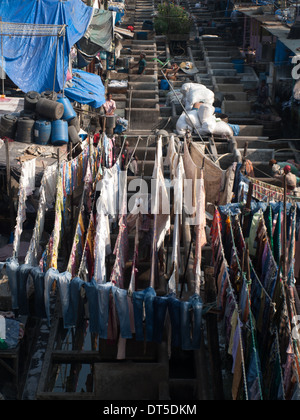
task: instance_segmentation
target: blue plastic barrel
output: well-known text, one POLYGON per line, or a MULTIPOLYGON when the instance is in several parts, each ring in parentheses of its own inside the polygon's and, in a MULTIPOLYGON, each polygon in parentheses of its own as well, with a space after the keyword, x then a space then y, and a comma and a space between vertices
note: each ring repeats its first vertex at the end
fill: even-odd
POLYGON ((163 79, 162 78, 160 85, 160 89, 163 90, 168 90, 169 88, 169 84, 167 80, 163 79))
POLYGON ((66 121, 68 121, 76 117, 77 115, 71 104, 70 100, 66 97, 58 97, 57 102, 62 103, 64 107, 64 113, 62 119, 66 121))
POLYGON ((49 143, 51 136, 51 122, 46 120, 38 120, 35 122, 34 129, 34 143, 41 145, 46 145, 49 143))
POLYGON ((56 146, 60 146, 68 143, 69 139, 68 132, 68 125, 67 121, 61 120, 56 120, 52 122, 51 139, 51 141, 52 145, 56 146))
POLYGON ((243 73, 244 71, 244 60, 242 59, 236 59, 232 60, 232 62, 234 65, 235 70, 236 68, 237 73, 243 73))

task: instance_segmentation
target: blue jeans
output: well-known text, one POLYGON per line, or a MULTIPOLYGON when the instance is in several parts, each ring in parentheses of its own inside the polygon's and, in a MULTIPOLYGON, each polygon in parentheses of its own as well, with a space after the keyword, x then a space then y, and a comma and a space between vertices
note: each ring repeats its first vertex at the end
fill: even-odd
POLYGON ((62 307, 63 317, 65 322, 66 319, 69 303, 68 285, 71 280, 72 275, 68 272, 60 273, 57 269, 51 268, 45 273, 45 285, 44 294, 46 315, 48 320, 48 324, 50 324, 50 296, 51 288, 54 282, 57 281, 59 286, 60 295, 62 307))
POLYGON ((170 317, 172 333, 171 335, 172 339, 171 344, 175 347, 181 347, 181 334, 180 327, 181 323, 180 310, 182 302, 176 298, 175 294, 171 294, 163 297, 156 297, 154 300, 154 330, 153 341, 160 343, 162 342, 165 323, 165 319, 167 311, 167 309, 170 317))
POLYGON ((92 281, 84 284, 89 305, 90 327, 90 332, 98 333, 100 338, 107 339, 108 333, 109 307, 110 292, 112 292, 115 302, 119 320, 121 337, 125 339, 130 339, 132 336, 130 325, 129 310, 127 298, 127 290, 117 288, 110 283, 101 284, 97 284, 93 278, 92 281))
POLYGON ((92 279, 91 282, 85 282, 84 284, 84 288, 86 293, 87 301, 88 299, 89 317, 89 328, 91 333, 94 333, 99 334, 100 328, 99 304, 97 285, 94 279, 92 279))
POLYGON ((86 283, 78 277, 74 277, 70 283, 69 287, 70 295, 68 317, 68 322, 70 327, 76 326, 77 322, 78 308, 79 307, 80 293, 81 287, 86 283))
POLYGON ((8 258, 6 261, 6 271, 8 278, 10 290, 12 298, 12 309, 16 311, 19 307, 18 300, 18 276, 19 264, 16 258, 11 257, 13 258, 8 258))
POLYGON ((186 302, 181 302, 181 308, 180 312, 181 318, 181 325, 182 347, 183 350, 195 350, 200 349, 202 335, 201 331, 202 323, 202 318, 203 304, 202 300, 200 296, 195 294, 186 302))
POLYGON ((31 269, 31 275, 33 279, 34 286, 34 290, 35 296, 34 294, 35 308, 35 314, 37 317, 46 318, 45 304, 44 297, 44 283, 45 273, 41 271, 40 267, 35 267, 31 269))
POLYGON ((68 272, 64 272, 59 274, 56 279, 58 284, 60 294, 60 298, 62 307, 62 311, 64 324, 64 328, 69 328, 72 326, 70 322, 69 316, 70 296, 70 283, 72 279, 72 275, 68 272))
POLYGON ((22 315, 28 315, 29 307, 28 309, 27 288, 27 283, 30 272, 33 267, 29 265, 25 264, 24 264, 20 266, 19 265, 18 278, 18 295, 19 313, 22 315))
POLYGON ((149 287, 144 290, 137 292, 133 292, 133 306, 134 310, 135 332, 137 341, 144 341, 143 318, 143 307, 145 301, 146 328, 146 340, 151 342, 153 339, 153 322, 154 322, 153 302, 156 295, 155 290, 151 287, 149 287))
POLYGON ((120 334, 123 339, 130 339, 132 338, 132 334, 130 324, 129 309, 127 297, 128 295, 127 290, 118 288, 119 287, 112 286, 112 292, 116 306, 117 311, 119 319, 120 327, 120 334))

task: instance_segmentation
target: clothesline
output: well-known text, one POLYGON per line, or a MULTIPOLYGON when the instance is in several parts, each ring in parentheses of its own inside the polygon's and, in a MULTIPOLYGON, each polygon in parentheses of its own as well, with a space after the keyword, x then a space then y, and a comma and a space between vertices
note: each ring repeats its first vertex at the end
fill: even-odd
POLYGON ((233 233, 232 228, 231 216, 229 214, 230 222, 230 229, 232 242, 234 251, 236 255, 236 260, 238 264, 239 268, 244 284, 243 286, 246 288, 249 310, 249 317, 251 330, 252 342, 255 358, 256 370, 258 383, 259 387, 260 399, 263 400, 262 389, 260 375, 260 370, 258 364, 258 357, 256 345, 256 340, 254 330, 253 319, 253 315, 251 309, 251 301, 250 296, 248 279, 246 277, 245 273, 242 269, 239 259, 235 242, 233 233))
MULTIPOLYGON (((262 283, 250 258, 249 261, 252 282, 249 284, 243 272, 242 276, 243 282, 247 287, 247 299, 249 308, 252 345, 255 350, 254 355, 254 359, 258 382, 257 385, 261 396, 263 391, 262 387, 258 350, 255 346, 256 340, 256 329, 259 327, 259 331, 260 337, 258 342, 260 347, 261 357, 266 360, 267 354, 262 351, 268 340, 272 340, 272 331, 275 335, 275 342, 273 338, 273 344, 275 347, 278 361, 282 360, 279 350, 278 337, 278 327, 274 322, 275 319, 283 319, 286 326, 286 334, 289 340, 290 346, 290 350, 286 349, 281 349, 283 356, 285 350, 291 354, 291 347, 294 357, 294 364, 284 365, 280 362, 281 392, 282 398, 291 398, 286 392, 290 392, 290 385, 287 381, 287 375, 294 374, 297 379, 295 387, 295 393, 299 382, 299 341, 294 339, 292 335, 292 327, 291 323, 293 318, 297 314, 293 298, 293 293, 296 293, 293 281, 285 283, 281 279, 281 266, 278 267, 273 255, 269 233, 262 212, 258 206, 258 210, 251 212, 254 221, 255 214, 259 215, 258 224, 260 231, 260 235, 256 240, 253 236, 251 241, 260 241, 265 244, 264 249, 265 255, 269 255, 269 261, 276 270, 271 272, 269 267, 266 262, 261 266, 265 271, 268 270, 269 279, 264 278, 264 284, 262 283), (260 327, 256 324, 263 321, 258 318, 264 313, 267 318, 266 322, 260 327), (266 305, 273 309, 270 313, 264 306, 264 298, 264 294, 270 303, 266 305), (258 294, 257 289, 253 280, 256 280, 260 291, 258 294), (281 310, 280 295, 283 298, 281 310), (251 287, 251 298, 250 295, 250 285, 251 287), (276 287, 271 285, 276 283, 276 287)), ((244 238, 239 215, 244 216, 243 207, 233 204, 225 206, 222 210, 227 217, 226 226, 230 226, 229 233, 231 237, 232 255, 236 255, 236 260, 231 260, 231 271, 234 267, 234 261, 236 261, 239 272, 243 270, 240 264, 236 241, 240 242, 241 249, 239 253, 245 252, 246 242, 244 238), (232 220, 231 207, 233 208, 235 216, 235 222, 236 240, 233 230, 234 228, 232 220), (239 207, 239 212, 235 211, 239 207)), ((289 239, 289 248, 290 262, 289 275, 291 276, 293 272, 293 265, 295 248, 296 232, 296 216, 297 208, 292 206, 289 213, 290 227, 288 231, 289 239)), ((226 260, 226 256, 223 246, 223 240, 227 242, 228 228, 223 239, 221 235, 221 219, 217 222, 216 212, 214 220, 213 226, 218 226, 218 232, 219 240, 222 245, 221 249, 221 253, 226 260)), ((218 282, 218 294, 224 293, 224 279, 221 284, 218 282), (222 283, 222 290, 219 288, 222 283)), ((242 290, 238 284, 241 303, 244 298, 242 290)), ((228 271, 230 269, 227 263, 226 280, 230 282, 228 271)), ((213 239, 214 254, 215 256, 217 244, 213 239)), ((283 346, 285 338, 281 338, 283 346)), ((292 360, 292 356, 288 356, 288 360, 292 360)), ((280 225, 281 221, 279 218, 277 223, 280 225)), ((257 253, 260 245, 257 243, 257 253)), ((276 207, 279 208, 279 216, 281 207, 276 207)))
POLYGON ((237 301, 233 287, 228 274, 229 266, 226 259, 222 241, 222 239, 219 222, 217 221, 215 225, 217 226, 217 231, 219 242, 219 244, 224 262, 226 267, 226 275, 227 273, 226 279, 228 283, 230 289, 230 293, 234 302, 235 309, 238 315, 237 319, 238 319, 239 342, 241 355, 242 365, 243 378, 245 395, 246 400, 249 400, 248 391, 246 371, 245 365, 245 361, 242 336, 241 331, 241 329, 242 323, 239 316, 240 312, 239 306, 237 301))

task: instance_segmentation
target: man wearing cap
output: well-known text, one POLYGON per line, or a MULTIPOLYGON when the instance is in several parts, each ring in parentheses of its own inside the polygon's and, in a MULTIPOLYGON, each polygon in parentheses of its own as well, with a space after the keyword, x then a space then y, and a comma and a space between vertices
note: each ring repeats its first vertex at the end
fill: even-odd
POLYGON ((278 162, 274 159, 273 159, 269 161, 269 166, 273 169, 271 170, 275 173, 279 172, 283 170, 286 165, 287 167, 287 165, 291 167, 291 171, 294 175, 298 176, 300 172, 298 168, 293 164, 287 161, 288 162, 278 162))
POLYGON ((291 171, 291 167, 290 165, 286 165, 283 169, 283 173, 276 173, 275 172, 274 177, 283 179, 284 175, 286 175, 287 189, 290 191, 294 191, 295 189, 299 184, 300 179, 294 175, 291 171))

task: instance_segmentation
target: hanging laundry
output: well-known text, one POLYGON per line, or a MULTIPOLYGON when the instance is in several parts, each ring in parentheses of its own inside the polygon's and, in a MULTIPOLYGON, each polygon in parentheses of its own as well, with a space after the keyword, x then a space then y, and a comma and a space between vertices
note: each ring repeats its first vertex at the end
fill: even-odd
POLYGON ((196 208, 196 224, 195 228, 196 234, 195 255, 194 264, 195 282, 196 284, 195 293, 199 295, 200 294, 201 274, 202 247, 207 243, 205 228, 206 226, 206 218, 205 209, 206 195, 204 185, 203 169, 200 172, 200 178, 197 183, 197 191, 196 195, 197 199, 196 208))
POLYGON ((38 262, 38 258, 39 246, 44 229, 45 218, 46 210, 52 205, 55 200, 56 191, 57 175, 57 164, 55 164, 46 168, 41 182, 39 202, 35 224, 32 236, 27 254, 25 258, 25 263, 31 265, 36 265, 38 262))
MULTIPOLYGON (((123 289, 124 287, 124 272, 126 263, 128 259, 128 237, 127 214, 127 197, 126 193, 127 189, 127 182, 124 182, 123 191, 123 199, 121 212, 119 220, 119 231, 114 251, 115 259, 115 263, 112 270, 110 281, 114 284, 123 289)), ((125 178, 127 177, 125 174, 125 178)))

